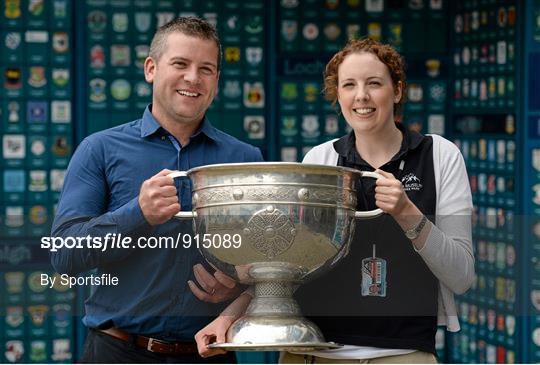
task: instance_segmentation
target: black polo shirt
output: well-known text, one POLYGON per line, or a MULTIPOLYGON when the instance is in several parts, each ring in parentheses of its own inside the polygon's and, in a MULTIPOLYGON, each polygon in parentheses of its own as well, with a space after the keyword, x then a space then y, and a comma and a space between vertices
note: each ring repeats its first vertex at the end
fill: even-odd
MULTIPOLYGON (((389 214, 377 218, 365 220, 356 220, 354 236, 348 255, 330 272, 300 287, 295 293, 304 314, 319 326, 327 340, 352 345, 399 349, 413 349, 435 353, 435 335, 437 327, 438 292, 438 280, 427 266, 401 228, 389 214)), ((404 136, 400 151, 380 169, 391 173, 402 182, 409 198, 428 218, 435 216, 436 194, 433 161, 433 145, 431 137, 408 131, 400 124, 396 124, 404 136)), ((333 143, 338 156, 338 165, 365 171, 374 171, 373 167, 360 157, 355 146, 355 136, 352 132, 333 143)), ((357 183, 357 210, 376 209, 374 196, 375 180, 366 178, 357 183)))

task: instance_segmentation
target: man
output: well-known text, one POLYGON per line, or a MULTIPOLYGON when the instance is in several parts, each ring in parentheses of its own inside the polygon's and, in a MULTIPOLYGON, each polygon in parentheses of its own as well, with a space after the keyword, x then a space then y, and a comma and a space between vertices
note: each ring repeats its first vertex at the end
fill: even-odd
MULTIPOLYGON (((137 246, 138 238, 163 236, 176 238, 178 232, 192 235, 191 222, 171 219, 179 210, 191 211, 191 188, 189 179, 175 180, 167 176, 172 170, 185 170, 207 164, 262 161, 261 151, 212 127, 205 114, 217 92, 220 70, 221 46, 214 28, 202 19, 190 17, 176 19, 158 29, 152 41, 144 67, 146 81, 153 84, 153 97, 142 118, 92 135, 82 141, 70 162, 52 231, 53 236, 68 237, 110 237, 114 234, 133 239, 127 248, 109 247, 100 249, 94 247, 64 248, 50 254, 53 266, 60 273, 75 275, 97 268, 97 275, 108 274, 118 279, 118 285, 94 285, 92 295, 86 300, 86 314, 82 322, 90 329, 81 362, 161 362, 192 363, 202 362, 193 340, 194 334, 208 323, 221 308, 212 303, 228 300, 238 295, 240 290, 221 273, 209 274, 201 264, 202 258, 194 246, 190 247, 151 249, 137 246)), ((232 362, 234 357, 221 357, 215 362, 232 362)))

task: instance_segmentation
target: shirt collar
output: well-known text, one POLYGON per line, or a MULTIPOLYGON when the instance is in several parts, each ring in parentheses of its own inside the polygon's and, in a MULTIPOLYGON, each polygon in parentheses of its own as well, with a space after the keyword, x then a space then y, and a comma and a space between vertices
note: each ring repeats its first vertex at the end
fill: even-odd
POLYGON ((145 109, 143 115, 141 125, 141 137, 146 137, 151 135, 158 131, 161 127, 161 125, 156 121, 151 112, 151 104, 149 104, 145 109))
POLYGON ((201 134, 201 133, 213 140, 216 141, 218 140, 217 132, 216 128, 214 128, 207 117, 205 116, 201 125, 199 129, 192 137, 195 137, 201 134))
MULTIPOLYGON (((357 161, 365 163, 356 150, 354 130, 353 131, 334 142, 334 150, 340 155, 351 161, 357 162, 357 161)), ((410 130, 401 123, 395 123, 397 128, 401 131, 404 137, 399 152, 390 160, 393 161, 402 157, 405 153, 418 147, 425 137, 421 134, 410 130)))
MULTIPOLYGON (((155 133, 159 130, 164 130, 154 117, 151 112, 152 103, 145 108, 142 119, 141 126, 141 137, 146 137, 151 135, 155 133)), ((207 117, 205 116, 201 125, 199 129, 193 134, 191 138, 194 138, 198 136, 202 133, 214 141, 218 141, 217 131, 211 124, 207 117)))

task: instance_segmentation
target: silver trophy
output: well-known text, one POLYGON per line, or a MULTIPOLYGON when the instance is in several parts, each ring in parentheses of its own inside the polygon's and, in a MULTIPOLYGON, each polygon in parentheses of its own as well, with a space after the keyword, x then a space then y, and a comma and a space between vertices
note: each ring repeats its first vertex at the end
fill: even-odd
POLYGON ((193 212, 178 212, 177 219, 193 219, 195 232, 201 240, 199 246, 202 254, 210 264, 241 283, 255 286, 255 295, 245 314, 230 326, 227 335, 227 343, 212 344, 211 347, 240 351, 306 351, 339 347, 336 343, 326 342, 316 325, 303 317, 293 295, 295 288, 307 280, 328 270, 347 254, 354 231, 355 219, 369 219, 383 214, 380 209, 364 212, 356 212, 356 181, 363 177, 379 178, 378 174, 339 167, 293 163, 243 163, 201 166, 185 172, 177 171, 168 176, 190 178, 193 186, 193 212))

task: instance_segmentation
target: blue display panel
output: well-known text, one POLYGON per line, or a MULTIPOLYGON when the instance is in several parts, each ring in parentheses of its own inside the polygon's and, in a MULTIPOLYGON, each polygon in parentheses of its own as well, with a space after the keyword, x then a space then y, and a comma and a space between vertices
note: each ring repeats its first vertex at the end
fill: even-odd
POLYGON ((265 27, 267 14, 264 9, 264 2, 259 0, 241 1, 184 1, 162 0, 158 1, 138 0, 85 0, 86 25, 85 34, 86 51, 84 72, 86 88, 85 115, 87 121, 85 135, 116 125, 140 118, 147 104, 151 101, 152 85, 145 82, 143 66, 154 33, 157 28, 177 16, 201 16, 217 27, 222 43, 223 55, 218 94, 207 114, 213 125, 236 137, 266 150, 267 124, 267 106, 265 73, 267 44, 265 27))
POLYGON ((75 297, 73 291, 60 285, 50 288, 40 282, 41 274, 53 274, 47 252, 38 248, 39 237, 49 234, 52 219, 69 159, 73 151, 74 89, 74 45, 73 2, 69 0, 45 0, 41 1, 4 1, 0 7, 0 76, 2 84, 0 91, 0 135, 2 146, 0 171, 0 363, 24 362, 47 363, 73 362, 75 358, 75 326, 80 319, 75 314, 75 297))
POLYGON ((70 363, 74 361, 76 356, 75 333, 76 327, 80 320, 77 309, 76 295, 75 290, 59 279, 59 275, 52 272, 47 253, 31 241, 19 240, 13 244, 2 239, 0 250, 0 363, 70 363), (57 277, 54 285, 45 282, 43 277, 57 277))
POLYGON ((537 86, 540 81, 540 0, 529 0, 527 4, 523 53, 523 76, 525 81, 524 86, 526 93, 523 99, 523 117, 529 129, 524 141, 524 188, 522 194, 526 219, 523 227, 526 247, 522 254, 527 258, 526 272, 523 278, 525 288, 523 296, 528 323, 523 338, 523 342, 528 344, 527 354, 529 362, 540 362, 540 135, 539 131, 540 125, 540 92, 537 86))
POLYGON ((444 134, 446 129, 448 88, 448 47, 446 31, 448 20, 444 15, 448 4, 444 1, 428 2, 420 5, 414 2, 380 1, 344 1, 340 2, 304 0, 276 2, 277 12, 277 25, 274 30, 277 35, 276 77, 277 95, 276 119, 274 126, 277 130, 278 159, 285 161, 300 161, 308 150, 320 143, 343 136, 350 130, 338 111, 339 105, 333 107, 323 96, 323 74, 327 61, 351 38, 368 37, 393 45, 404 57, 407 65, 408 97, 402 122, 414 130, 430 133, 444 134))
POLYGON ((517 91, 520 87, 517 54, 519 11, 517 2, 492 2, 461 2, 456 4, 453 13, 453 28, 451 32, 452 60, 452 139, 460 149, 467 165, 474 206, 473 227, 473 241, 476 263, 476 280, 472 289, 457 299, 459 316, 462 328, 461 332, 449 336, 449 358, 450 362, 507 363, 521 362, 525 359, 520 342, 521 329, 524 324, 520 301, 521 288, 520 284, 522 268, 520 253, 521 222, 519 194, 520 135, 523 129, 519 119, 517 91))
POLYGON ((2 161, 0 165, 0 181, 2 185, 0 220, 0 240, 18 237, 38 237, 48 232, 68 162, 73 150, 73 97, 72 93, 73 81, 72 2, 67 0, 44 1, 6 1, 0 16, 0 69, 2 81, 0 92, 0 137, 2 141, 2 161))

